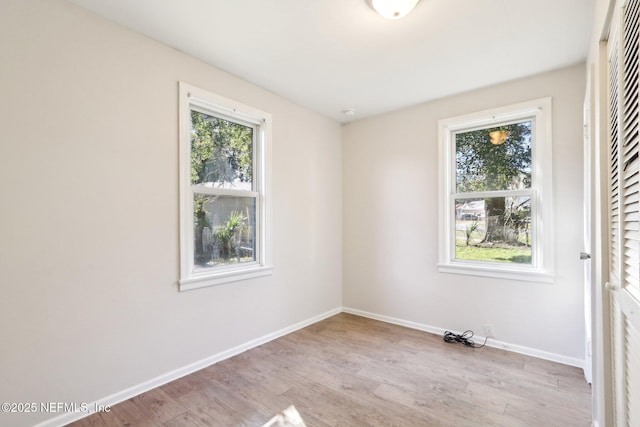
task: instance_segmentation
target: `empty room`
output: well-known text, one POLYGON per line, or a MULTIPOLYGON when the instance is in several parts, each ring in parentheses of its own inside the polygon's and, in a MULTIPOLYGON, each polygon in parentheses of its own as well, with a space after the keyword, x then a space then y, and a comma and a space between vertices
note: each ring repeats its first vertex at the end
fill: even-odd
POLYGON ((640 36, 640 0, 17 0, 0 0, 0 335, 0 426, 101 426, 583 426, 640 426, 640 36))

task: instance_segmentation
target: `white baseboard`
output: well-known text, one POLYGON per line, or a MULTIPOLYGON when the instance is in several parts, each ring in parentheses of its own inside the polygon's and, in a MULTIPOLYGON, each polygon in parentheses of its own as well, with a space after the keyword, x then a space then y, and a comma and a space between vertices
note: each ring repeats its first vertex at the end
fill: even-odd
POLYGON ((34 427, 60 427, 90 415, 96 411, 92 408, 108 408, 138 395, 197 371, 266 343, 342 312, 342 308, 337 308, 279 330, 242 344, 188 365, 166 373, 157 377, 106 397, 87 405, 88 410, 84 412, 74 412, 66 413, 39 423, 34 427))
MULTIPOLYGON (((489 338, 486 344, 488 346, 547 360, 567 365, 584 369, 584 360, 548 352, 541 350, 505 342, 489 338)), ((342 311, 348 313, 414 329, 423 331, 439 335, 443 335, 446 330, 441 328, 406 320, 377 314, 347 307, 343 307, 342 311)), ((476 335, 473 337, 482 343, 486 337, 476 335)), ((460 333, 463 331, 451 331, 455 333, 460 333)))
MULTIPOLYGON (((343 312, 423 331, 440 335, 444 334, 445 329, 415 322, 346 307, 334 309, 229 349, 188 365, 169 372, 147 381, 101 399, 87 405, 88 411, 66 413, 39 423, 34 427, 60 427, 90 415, 96 411, 91 408, 102 408, 109 407, 165 384, 261 345, 320 321, 343 312)), ((490 339, 485 345, 568 365, 583 368, 584 360, 578 359, 490 339)), ((479 339, 484 341, 484 337, 475 336, 479 339)))

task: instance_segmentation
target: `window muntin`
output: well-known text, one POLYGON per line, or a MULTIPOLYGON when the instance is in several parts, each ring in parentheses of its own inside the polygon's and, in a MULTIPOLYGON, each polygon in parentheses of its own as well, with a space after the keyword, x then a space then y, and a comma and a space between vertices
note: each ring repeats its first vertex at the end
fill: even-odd
POLYGON ((180 82, 181 234, 181 270, 180 289, 185 290, 270 274, 268 243, 269 228, 266 194, 268 141, 270 134, 270 115, 260 111, 180 82))
POLYGON ((440 141, 440 255, 439 270, 443 272, 500 277, 531 281, 552 282, 552 251, 551 156, 550 97, 511 106, 439 121, 440 141))

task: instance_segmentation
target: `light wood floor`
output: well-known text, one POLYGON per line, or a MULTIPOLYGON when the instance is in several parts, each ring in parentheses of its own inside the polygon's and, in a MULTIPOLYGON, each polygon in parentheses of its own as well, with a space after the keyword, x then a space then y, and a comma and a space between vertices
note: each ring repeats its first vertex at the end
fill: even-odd
POLYGON ((590 388, 579 369, 491 348, 474 349, 458 344, 445 343, 439 336, 346 314, 340 314, 116 405, 107 413, 95 414, 71 425, 78 426, 260 426, 289 405, 294 404, 308 426, 474 426, 590 426, 590 388))

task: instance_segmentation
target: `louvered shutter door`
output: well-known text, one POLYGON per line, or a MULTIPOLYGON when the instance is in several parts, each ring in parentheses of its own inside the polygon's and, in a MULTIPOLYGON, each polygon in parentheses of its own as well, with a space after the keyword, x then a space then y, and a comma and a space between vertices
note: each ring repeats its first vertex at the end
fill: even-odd
POLYGON ((640 39, 639 35, 640 17, 640 0, 628 0, 622 5, 620 18, 613 20, 609 43, 609 92, 610 122, 609 193, 610 245, 610 282, 614 284, 611 305, 611 329, 613 344, 615 420, 618 427, 640 427, 640 126, 639 84, 640 80, 640 39))
POLYGON ((609 161, 610 175, 609 188, 609 214, 610 236, 610 281, 617 283, 620 277, 620 194, 619 151, 618 147, 619 133, 618 82, 619 77, 617 41, 615 37, 608 41, 613 48, 609 53, 609 106, 610 110, 609 114, 610 118, 610 156, 609 161))
POLYGON ((623 167, 622 176, 623 210, 622 217, 624 252, 623 261, 624 286, 633 288, 636 293, 640 290, 640 165, 639 153, 640 143, 638 120, 639 114, 638 101, 639 97, 638 90, 639 77, 638 12, 640 1, 636 0, 630 0, 624 10, 623 19, 623 34, 622 55, 623 59, 622 82, 622 119, 620 125, 622 137, 622 163, 623 167))
POLYGON ((640 332, 635 328, 633 322, 626 318, 624 335, 625 337, 624 349, 625 355, 625 378, 626 398, 625 407, 627 418, 627 426, 640 426, 640 332))
POLYGON ((625 300, 623 310, 624 318, 623 344, 625 404, 626 420, 628 426, 640 426, 640 331, 638 327, 638 302, 634 298, 640 298, 640 160, 639 91, 640 69, 639 65, 640 47, 639 41, 640 9, 640 0, 630 0, 624 9, 623 18, 623 34, 622 55, 623 59, 622 118, 621 128, 624 151, 623 163, 625 169, 623 174, 624 186, 624 220, 623 224, 624 254, 624 276, 622 296, 625 300))

